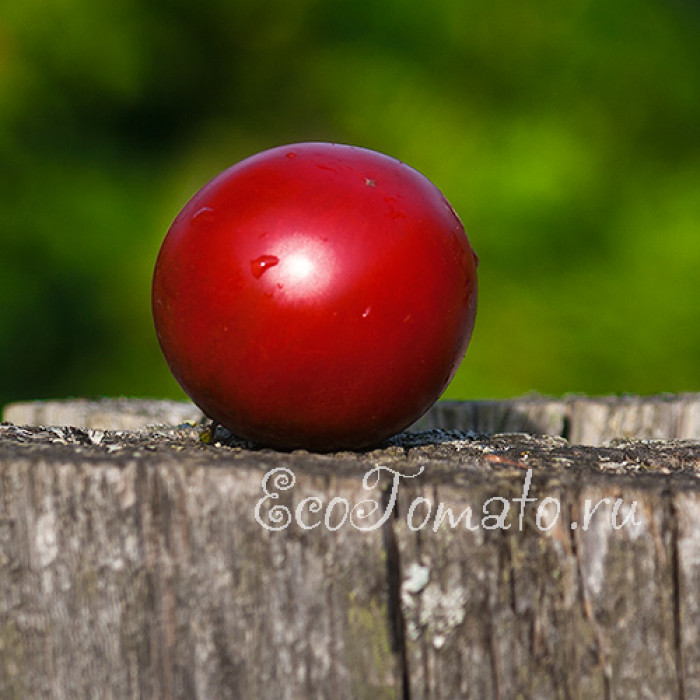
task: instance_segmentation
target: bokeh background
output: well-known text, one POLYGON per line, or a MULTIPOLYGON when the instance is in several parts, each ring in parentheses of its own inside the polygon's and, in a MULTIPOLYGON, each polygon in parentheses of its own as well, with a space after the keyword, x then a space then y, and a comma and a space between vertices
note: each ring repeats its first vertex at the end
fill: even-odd
POLYGON ((700 391, 700 5, 686 0, 590 0, 478 3, 453 0, 24 0, 0 5, 0 402, 36 398, 113 395, 182 397, 158 350, 150 315, 150 276, 160 243, 177 211, 202 184, 237 160, 268 147, 303 140, 339 141, 381 150, 411 164, 438 185, 459 212, 480 259, 480 306, 475 333, 465 362, 445 396, 452 398, 506 397, 532 391, 550 393, 700 391))

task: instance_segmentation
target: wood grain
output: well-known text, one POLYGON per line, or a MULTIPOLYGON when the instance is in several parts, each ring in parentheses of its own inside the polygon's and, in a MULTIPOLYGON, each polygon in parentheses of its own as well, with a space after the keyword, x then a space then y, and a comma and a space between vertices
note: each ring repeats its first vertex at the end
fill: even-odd
POLYGON ((208 445, 200 440, 201 428, 185 425, 116 430, 4 425, 0 427, 0 693, 1 698, 453 698, 700 698, 700 440, 620 440, 598 447, 574 444, 560 437, 519 433, 479 434, 447 429, 403 434, 376 450, 325 455, 257 449, 217 429, 208 445), (373 502, 377 509, 371 518, 362 514, 373 502))

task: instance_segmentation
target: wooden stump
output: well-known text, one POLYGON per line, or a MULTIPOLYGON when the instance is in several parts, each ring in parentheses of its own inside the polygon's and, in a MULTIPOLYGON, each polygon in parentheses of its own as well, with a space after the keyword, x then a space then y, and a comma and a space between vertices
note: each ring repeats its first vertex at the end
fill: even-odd
MULTIPOLYGON (((651 416, 657 433, 665 413, 637 407, 656 402, 674 411, 674 432, 652 440, 629 437, 599 446, 571 443, 555 433, 575 434, 571 401, 525 400, 437 407, 424 421, 433 421, 431 430, 403 434, 374 451, 325 455, 255 449, 219 429, 207 445, 199 439, 203 427, 189 424, 107 431, 84 415, 83 428, 0 425, 0 697, 5 698, 507 698, 700 698, 700 434, 672 440, 697 417, 697 398, 686 396, 639 400, 634 411, 651 416), (549 425, 551 435, 467 433, 497 415, 524 416, 523 401, 549 425), (436 428, 440 411, 451 411, 451 422, 436 428)), ((144 409, 140 402, 122 402, 114 415, 125 417, 144 409)), ((617 416, 613 399, 590 399, 617 416)), ((200 418, 183 407, 176 420, 200 418)), ((618 402, 629 415, 634 398, 618 402)), ((151 423, 153 411, 133 422, 151 423)), ((599 432, 608 439, 611 421, 599 432)))

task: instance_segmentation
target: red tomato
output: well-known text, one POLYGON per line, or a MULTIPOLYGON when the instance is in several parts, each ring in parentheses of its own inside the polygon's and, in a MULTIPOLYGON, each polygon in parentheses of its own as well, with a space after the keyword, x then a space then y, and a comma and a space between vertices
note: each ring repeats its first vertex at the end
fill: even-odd
POLYGON ((159 341, 174 377, 203 412, 241 437, 272 447, 325 451, 369 447, 393 435, 419 418, 447 387, 465 353, 473 329, 477 298, 476 259, 459 218, 440 191, 420 173, 393 158, 363 148, 327 143, 305 143, 274 148, 241 161, 210 181, 190 200, 173 222, 157 258, 152 293, 153 314, 159 341))

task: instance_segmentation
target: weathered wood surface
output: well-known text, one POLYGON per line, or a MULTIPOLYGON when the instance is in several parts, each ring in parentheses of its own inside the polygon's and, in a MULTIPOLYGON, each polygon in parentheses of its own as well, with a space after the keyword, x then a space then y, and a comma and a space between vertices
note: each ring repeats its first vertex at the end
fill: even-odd
MULTIPOLYGON (((700 393, 687 393, 646 396, 614 396, 592 397, 573 395, 557 398, 534 395, 516 399, 483 401, 440 401, 409 430, 416 431, 443 429, 482 433, 511 433, 520 432, 561 436, 576 444, 602 445, 613 438, 700 439, 700 393)), ((203 415, 197 407, 187 402, 122 399, 38 401, 14 403, 4 408, 3 420, 20 425, 69 425, 88 429, 129 430, 152 424, 173 424, 202 421, 203 415)))
POLYGON ((457 401, 440 401, 415 425, 417 429, 441 428, 489 433, 523 432, 561 436, 576 444, 601 445, 614 438, 689 439, 700 439, 700 393, 645 396, 613 396, 591 397, 572 395, 561 398, 550 398, 535 395, 513 400, 461 402, 457 401))
POLYGON ((166 424, 175 425, 186 422, 198 422, 203 419, 203 413, 191 402, 122 398, 50 400, 16 402, 5 406, 3 412, 3 421, 19 425, 52 426, 69 426, 87 429, 112 430, 133 430, 150 425, 166 424))
POLYGON ((620 441, 601 447, 574 445, 561 438, 518 434, 480 435, 449 430, 404 434, 376 451, 327 455, 254 449, 218 430, 211 445, 199 441, 201 428, 186 425, 126 431, 0 425, 0 697, 5 698, 539 698, 700 698, 700 440, 620 441), (363 519, 360 506, 379 503, 375 516, 363 519), (343 523, 343 498, 354 511, 343 523), (264 499, 264 485, 280 499, 264 499))

